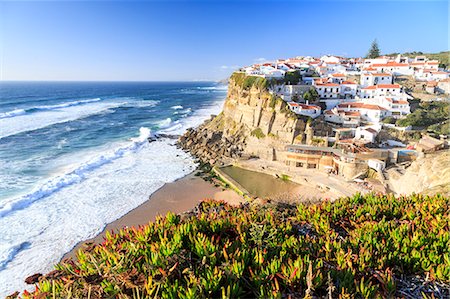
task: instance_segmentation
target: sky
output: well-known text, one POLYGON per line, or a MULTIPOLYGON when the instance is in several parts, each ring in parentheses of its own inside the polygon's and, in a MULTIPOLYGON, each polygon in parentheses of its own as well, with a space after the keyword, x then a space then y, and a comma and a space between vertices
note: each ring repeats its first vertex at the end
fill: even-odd
POLYGON ((331 54, 347 56, 365 56, 372 40, 377 39, 382 53, 414 51, 435 52, 449 50, 449 1, 350 1, 317 0, 313 1, 258 1, 254 0, 234 1, 46 1, 0 1, 0 80, 31 80, 48 81, 53 80, 96 81, 170 81, 219 80, 225 78, 237 67, 251 64, 259 61, 298 56, 331 54))

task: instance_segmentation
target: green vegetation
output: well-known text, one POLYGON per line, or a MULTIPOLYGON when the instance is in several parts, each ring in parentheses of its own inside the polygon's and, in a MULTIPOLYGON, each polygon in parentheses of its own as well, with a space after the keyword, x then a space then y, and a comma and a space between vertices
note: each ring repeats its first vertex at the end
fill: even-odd
POLYGON ((368 53, 365 57, 371 59, 376 58, 380 56, 380 51, 377 40, 375 39, 372 43, 368 53))
POLYGON ((303 97, 305 101, 309 101, 309 103, 316 103, 319 99, 319 95, 316 89, 312 87, 308 90, 308 91, 304 93, 303 97))
POLYGON ((418 195, 397 198, 390 196, 356 195, 333 202, 324 201, 317 205, 256 205, 233 207, 221 202, 209 201, 203 202, 187 215, 181 216, 170 213, 145 226, 130 228, 107 234, 103 243, 80 250, 75 261, 70 260, 58 264, 55 271, 42 278, 33 294, 25 293, 22 298, 285 298, 389 298, 395 296, 414 298, 434 295, 445 296, 450 278, 450 218, 449 199, 442 196, 426 197, 418 195), (439 281, 440 289, 431 294, 423 289, 417 293, 409 293, 419 289, 416 284, 405 285, 409 281, 426 278, 432 283, 439 281))
MULTIPOLYGON (((434 131, 435 130, 439 131, 445 128, 444 122, 448 121, 450 113, 450 103, 446 101, 434 101, 432 102, 422 102, 416 110, 402 119, 397 120, 396 124, 403 127, 408 126, 428 128, 428 130, 434 131)), ((448 123, 447 126, 448 129, 448 123)))
POLYGON ((388 124, 395 124, 397 120, 395 120, 397 119, 391 116, 389 116, 385 118, 382 121, 383 123, 388 124))
POLYGON ((231 75, 230 79, 234 81, 237 85, 244 89, 248 90, 252 87, 254 86, 258 88, 263 89, 267 88, 269 85, 269 83, 265 78, 257 76, 248 76, 244 73, 236 72, 231 75))
POLYGON ((314 145, 317 146, 321 146, 325 145, 325 139, 321 138, 312 138, 311 142, 313 146, 314 145))
POLYGON ((283 173, 280 177, 281 180, 286 181, 290 181, 290 179, 289 175, 284 174, 283 173))
POLYGON ((300 72, 296 70, 297 71, 292 71, 286 72, 284 79, 284 82, 287 84, 294 85, 298 84, 298 83, 302 77, 300 74, 300 72))
POLYGON ((251 132, 251 136, 253 136, 259 139, 265 138, 266 136, 263 132, 261 128, 257 128, 251 132))
POLYGON ((277 98, 275 94, 271 94, 270 98, 269 107, 273 109, 275 108, 277 102, 277 98))
POLYGON ((448 120, 442 123, 432 125, 427 128, 427 131, 432 132, 439 135, 450 135, 450 120, 448 120))

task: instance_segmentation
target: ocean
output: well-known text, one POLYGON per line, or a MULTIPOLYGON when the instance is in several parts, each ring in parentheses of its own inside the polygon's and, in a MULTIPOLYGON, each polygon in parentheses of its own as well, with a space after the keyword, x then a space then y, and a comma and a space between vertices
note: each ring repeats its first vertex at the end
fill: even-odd
POLYGON ((156 133, 181 134, 188 128, 199 125, 212 114, 218 114, 221 110, 226 94, 226 87, 210 82, 0 82, 0 297, 25 288, 24 279, 34 273, 45 273, 79 242, 97 235, 108 224, 135 208, 148 199, 149 195, 167 183, 182 177, 194 170, 196 165, 192 157, 176 147, 174 139, 162 139, 149 143, 146 139, 156 133))

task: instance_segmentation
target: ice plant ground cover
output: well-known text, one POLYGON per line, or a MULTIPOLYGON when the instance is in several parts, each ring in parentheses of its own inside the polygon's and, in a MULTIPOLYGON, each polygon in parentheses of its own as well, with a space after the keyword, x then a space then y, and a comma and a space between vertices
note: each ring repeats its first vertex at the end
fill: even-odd
POLYGON ((108 234, 102 244, 89 246, 79 251, 76 260, 67 260, 57 265, 55 271, 40 277, 34 292, 22 294, 22 298, 113 298, 234 298, 238 297, 281 298, 326 297, 331 298, 444 297, 449 295, 450 269, 450 226, 449 198, 441 196, 427 197, 416 195, 398 198, 379 195, 356 195, 349 198, 343 198, 333 203, 326 201, 316 205, 304 205, 274 204, 233 207, 222 202, 204 201, 190 213, 183 215, 168 214, 145 226, 125 229, 115 233, 108 234))

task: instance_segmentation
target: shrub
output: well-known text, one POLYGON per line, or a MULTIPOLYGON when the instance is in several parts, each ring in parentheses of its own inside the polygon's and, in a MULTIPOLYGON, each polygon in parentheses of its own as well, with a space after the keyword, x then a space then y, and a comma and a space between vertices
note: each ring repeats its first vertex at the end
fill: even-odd
POLYGON ((265 138, 265 134, 263 133, 261 128, 257 128, 251 132, 251 136, 257 137, 259 139, 265 138))
MULTIPOLYGON (((79 251, 76 260, 68 260, 57 265, 56 270, 41 279, 33 294, 25 294, 23 298, 89 298, 183 298, 278 297, 323 297, 331 292, 331 297, 355 298, 390 297, 396 293, 400 277, 403 284, 411 276, 428 276, 431 281, 450 282, 450 222, 449 199, 442 196, 426 197, 415 195, 400 198, 370 194, 340 199, 333 203, 324 201, 317 205, 276 205, 232 207, 222 202, 210 201, 203 202, 191 213, 183 217, 170 213, 145 226, 134 227, 107 234, 103 243, 79 251)), ((443 288, 439 292, 442 297, 449 292, 443 288)), ((404 298, 404 292, 397 295, 404 298)))
MULTIPOLYGON (((192 212, 182 217, 171 213, 145 226, 134 227, 107 234, 103 243, 79 251, 76 260, 68 260, 57 265, 55 271, 41 278, 34 293, 22 296, 26 298, 202 298, 302 298, 306 296, 322 298, 328 295, 333 298, 372 298, 405 297, 405 290, 417 290, 417 284, 413 283, 398 293, 399 282, 406 283, 412 276, 428 277, 427 284, 440 281, 434 295, 441 297, 449 296, 444 283, 450 281, 450 222, 449 199, 442 196, 426 197, 419 195, 399 198, 370 194, 340 199, 333 203, 327 200, 315 205, 276 205, 232 207, 222 202, 210 201, 203 202, 192 212)), ((423 287, 423 294, 408 294, 408 298, 430 295, 423 287)))

